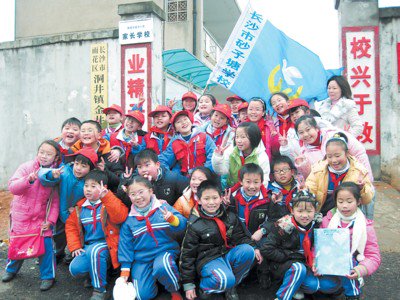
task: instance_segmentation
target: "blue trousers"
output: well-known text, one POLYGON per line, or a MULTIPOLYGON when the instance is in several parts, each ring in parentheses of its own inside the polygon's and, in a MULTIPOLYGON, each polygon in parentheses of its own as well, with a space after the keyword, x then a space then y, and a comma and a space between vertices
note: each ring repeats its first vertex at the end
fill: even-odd
POLYGON ((137 262, 135 261, 131 269, 131 273, 133 284, 137 292, 137 300, 144 300, 156 298, 158 291, 156 283, 158 281, 165 287, 168 292, 175 292, 179 290, 179 284, 180 276, 176 262, 177 256, 168 252, 161 253, 151 262, 147 263, 137 262))
POLYGON ((291 299, 296 292, 300 287, 303 292, 311 294, 320 291, 324 293, 333 293, 337 291, 340 287, 340 281, 338 277, 334 276, 322 276, 318 277, 314 276, 312 272, 306 268, 304 264, 296 262, 287 270, 284 276, 283 282, 276 294, 277 298, 280 300, 287 300, 291 299))
MULTIPOLYGON (((51 237, 44 237, 45 253, 39 257, 40 277, 43 280, 47 280, 54 279, 55 277, 56 262, 55 257, 53 245, 53 241, 51 237)), ((9 260, 6 267, 7 272, 16 274, 22 266, 24 260, 9 260)))
POLYGON ((239 284, 248 273, 251 267, 255 257, 254 249, 249 244, 241 244, 232 249, 224 256, 213 260, 204 265, 201 271, 200 287, 206 294, 215 293, 221 293, 239 284))
POLYGON ((72 261, 69 266, 69 270, 72 276, 76 277, 85 275, 89 273, 91 280, 92 286, 97 290, 103 292, 107 289, 105 289, 107 282, 107 269, 110 256, 107 244, 106 242, 100 242, 91 244, 84 247, 85 252, 80 255, 75 257, 72 261))

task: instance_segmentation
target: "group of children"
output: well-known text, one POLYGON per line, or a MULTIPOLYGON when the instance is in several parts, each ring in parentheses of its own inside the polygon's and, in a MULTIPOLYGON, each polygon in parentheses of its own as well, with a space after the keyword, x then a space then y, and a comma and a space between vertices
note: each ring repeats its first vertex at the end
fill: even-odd
MULTIPOLYGON (((45 254, 39 258, 42 292, 54 285, 56 262, 67 261, 71 275, 85 277, 85 286, 93 286, 92 299, 104 299, 112 269, 120 269, 120 276, 125 282, 132 281, 138 299, 154 299, 160 283, 173 299, 182 299, 182 290, 187 299, 206 299, 215 293, 225 293, 225 299, 239 299, 236 288, 246 276, 259 282, 262 288, 270 288, 271 282, 278 282, 280 286, 276 294, 277 299, 303 299, 304 295, 318 292, 339 295, 344 291, 345 299, 360 299, 362 278, 376 271, 380 263, 380 253, 372 223, 358 206, 372 202, 375 194, 368 159, 354 137, 311 115, 307 102, 299 99, 292 101, 283 93, 275 93, 269 101, 276 114, 275 120, 266 115, 266 102, 255 97, 248 102, 235 95, 226 99, 229 104, 219 104, 212 95, 206 94, 199 98, 190 91, 182 96, 183 110, 174 112, 167 106, 159 106, 147 115, 154 121, 148 133, 142 130, 145 118, 139 110, 126 113, 116 104, 104 109, 108 126, 103 130, 97 122, 90 120, 82 122, 75 118, 68 119, 62 124, 61 137, 43 142, 39 147, 36 159, 20 166, 9 182, 9 189, 15 195, 11 205, 11 234, 22 234, 32 228, 42 227, 45 237, 45 254), (319 275, 314 263, 313 230, 318 227, 335 228, 349 228, 351 235, 352 269, 347 276, 319 275), (50 213, 45 217, 48 203, 50 213)), ((2 281, 11 281, 19 271, 23 260, 9 260, 2 281)))

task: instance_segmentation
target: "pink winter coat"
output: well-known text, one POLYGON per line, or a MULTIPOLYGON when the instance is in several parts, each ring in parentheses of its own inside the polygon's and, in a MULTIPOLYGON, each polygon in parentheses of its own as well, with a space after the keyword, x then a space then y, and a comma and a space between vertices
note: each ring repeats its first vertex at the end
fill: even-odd
MULTIPOLYGON (((39 162, 35 160, 22 164, 17 170, 8 183, 8 188, 14 197, 11 203, 10 212, 11 218, 10 231, 17 234, 21 234, 39 228, 45 221, 46 209, 47 203, 53 188, 42 186, 38 178, 34 183, 30 184, 28 180, 29 174, 36 171, 40 168, 39 162)), ((48 218, 48 222, 55 226, 59 212, 59 200, 58 191, 54 190, 52 198, 52 202, 48 218)), ((44 233, 44 236, 52 236, 52 230, 50 229, 44 233)))
MULTIPOLYGON (((358 263, 360 265, 366 267, 362 269, 361 275, 362 277, 371 275, 377 270, 381 263, 381 258, 380 251, 376 234, 374 229, 372 220, 366 219, 367 225, 367 240, 364 252, 365 259, 358 263)), ((321 228, 327 228, 333 216, 332 211, 329 211, 322 221, 321 228)), ((352 237, 352 233, 353 229, 350 227, 350 237, 352 237)))

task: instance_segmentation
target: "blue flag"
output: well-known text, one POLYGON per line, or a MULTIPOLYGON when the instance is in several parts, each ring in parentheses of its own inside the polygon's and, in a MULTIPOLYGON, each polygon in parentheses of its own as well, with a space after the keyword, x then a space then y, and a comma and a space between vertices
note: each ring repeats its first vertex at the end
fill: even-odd
POLYGON ((209 80, 217 83, 225 88, 247 100, 253 97, 260 97, 266 101, 274 92, 283 92, 288 95, 290 99, 300 98, 310 101, 327 99, 327 80, 334 75, 340 75, 342 69, 334 70, 325 70, 318 56, 311 51, 287 36, 269 22, 263 14, 248 5, 240 17, 226 45, 221 54, 221 58, 211 74, 209 80))

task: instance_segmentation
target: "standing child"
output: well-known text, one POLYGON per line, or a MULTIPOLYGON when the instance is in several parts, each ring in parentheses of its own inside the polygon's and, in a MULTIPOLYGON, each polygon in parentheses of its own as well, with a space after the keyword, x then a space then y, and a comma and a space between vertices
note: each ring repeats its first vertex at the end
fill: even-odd
POLYGON ((260 130, 255 123, 245 122, 239 125, 235 133, 235 140, 234 145, 229 146, 228 148, 220 146, 221 147, 216 148, 212 157, 212 164, 214 169, 217 174, 222 175, 228 174, 227 184, 229 188, 237 183, 239 171, 244 164, 249 163, 254 163, 259 165, 264 171, 264 185, 268 186, 270 168, 269 159, 265 151, 264 145, 261 141, 261 134, 260 130))
POLYGON ((180 267, 182 275, 182 283, 186 294, 186 298, 190 300, 196 298, 195 283, 196 277, 200 277, 200 297, 214 293, 221 293, 225 292, 225 299, 239 299, 235 288, 249 272, 255 257, 260 263, 262 259, 259 250, 254 250, 252 241, 246 235, 236 215, 232 212, 225 210, 222 204, 222 194, 220 188, 214 183, 206 180, 201 183, 197 192, 199 202, 193 209, 188 221, 188 226, 182 246, 182 251, 180 259, 180 267))
POLYGON ((237 95, 233 95, 226 98, 226 100, 229 104, 231 108, 232 114, 232 118, 233 120, 232 125, 235 129, 240 122, 239 115, 239 106, 243 103, 247 102, 243 99, 237 95))
POLYGON ((208 180, 216 180, 216 174, 211 171, 208 168, 201 166, 194 168, 190 176, 189 186, 183 191, 183 195, 176 201, 173 207, 186 218, 188 218, 192 209, 198 201, 197 192, 199 186, 203 181, 208 180))
POLYGON ((195 111, 197 104, 198 99, 197 96, 192 92, 190 91, 183 94, 182 99, 182 104, 183 110, 185 110, 190 112, 194 115, 195 111))
POLYGON ((197 127, 201 127, 202 126, 211 119, 211 114, 213 107, 217 104, 217 100, 216 99, 213 95, 209 94, 204 94, 199 98, 198 103, 197 111, 194 115, 194 119, 193 126, 197 127))
POLYGON ((124 117, 124 113, 122 109, 119 105, 114 104, 109 107, 103 109, 103 112, 106 116, 107 127, 101 132, 103 138, 107 139, 105 140, 110 140, 110 136, 114 133, 119 131, 122 130, 123 126, 122 122, 124 117))
POLYGON ((361 192, 359 186, 352 182, 344 182, 334 191, 334 199, 336 206, 323 218, 322 227, 335 229, 338 228, 349 228, 351 237, 351 242, 352 266, 353 268, 348 276, 342 278, 342 286, 347 299, 360 299, 361 291, 360 279, 366 276, 372 275, 378 268, 381 262, 380 251, 375 231, 373 225, 373 221, 366 219, 362 211, 358 207, 361 203, 361 192))
MULTIPOLYGON (((54 167, 60 156, 59 145, 54 141, 48 140, 39 145, 37 156, 35 160, 24 163, 17 170, 8 183, 8 187, 10 191, 14 196, 11 204, 10 213, 11 224, 10 235, 20 235, 28 233, 40 228, 42 229, 44 238, 45 253, 39 257, 39 262, 41 278, 40 290, 45 291, 51 288, 54 284, 55 272, 55 259, 52 236, 52 230, 57 221, 59 208, 59 198, 58 193, 49 187, 44 187, 38 179, 38 172, 41 167, 54 167), (46 219, 48 201, 51 201, 48 214, 46 219)), ((20 269, 24 260, 8 260, 5 273, 1 281, 8 282, 14 278, 20 269)))
POLYGON ((183 176, 188 176, 191 169, 195 168, 195 167, 204 165, 205 167, 212 168, 211 163, 211 158, 215 148, 215 144, 209 135, 203 132, 194 131, 192 127, 193 121, 193 115, 189 112, 184 110, 176 113, 173 115, 171 122, 177 134, 171 140, 165 152, 162 153, 159 158, 161 165, 168 166, 172 171, 181 172, 183 176))
POLYGON ((184 231, 186 227, 186 219, 164 201, 157 199, 153 193, 152 184, 145 178, 137 176, 133 178, 133 181, 128 185, 127 192, 132 202, 131 210, 127 219, 121 228, 121 236, 118 251, 118 258, 121 263, 121 276, 126 282, 130 274, 137 293, 137 299, 154 299, 157 295, 157 287, 156 282, 159 281, 171 294, 173 300, 178 300, 182 298, 179 292, 179 283, 180 277, 177 266, 175 261, 178 257, 180 250, 179 245, 174 236, 184 231))
POLYGON ((79 140, 80 132, 81 122, 78 118, 73 117, 64 121, 62 125, 61 132, 61 136, 57 138, 53 139, 58 143, 60 149, 61 155, 61 160, 64 161, 64 156, 69 153, 68 152, 71 146, 79 140))
POLYGON ((85 198, 78 202, 75 209, 67 220, 65 225, 68 247, 74 258, 70 264, 69 269, 72 276, 82 276, 89 273, 94 290, 91 299, 96 300, 105 299, 107 280, 107 271, 110 258, 113 268, 117 268, 119 265, 117 254, 119 235, 119 227, 116 225, 124 222, 128 214, 128 210, 116 196, 107 189, 107 177, 104 172, 97 170, 92 170, 85 178, 84 192, 85 198))
POLYGON ((276 114, 277 114, 276 119, 274 123, 274 125, 277 131, 282 135, 286 134, 288 132, 289 128, 293 128, 294 126, 287 111, 287 110, 289 106, 289 100, 288 96, 284 93, 280 92, 279 92, 272 94, 269 101, 270 101, 271 106, 276 114))
POLYGON ((267 235, 267 239, 261 250, 263 257, 271 261, 270 266, 273 277, 278 280, 283 280, 282 284, 276 293, 277 299, 303 299, 300 295, 303 292, 311 294, 319 291, 327 293, 332 293, 338 291, 338 282, 334 277, 328 276, 316 277, 313 273, 313 264, 314 260, 313 253, 314 229, 319 227, 322 221, 322 214, 316 214, 317 202, 314 196, 306 191, 300 191, 292 200, 292 215, 288 215, 278 220, 273 231, 267 235), (302 291, 298 291, 300 287, 302 291))
POLYGON ((246 122, 246 121, 248 118, 247 112, 248 106, 248 102, 242 102, 238 107, 238 121, 239 119, 238 126, 241 123, 246 122))
POLYGON ((166 149, 173 134, 171 123, 172 112, 170 108, 166 106, 158 105, 155 110, 150 112, 148 116, 153 118, 153 125, 148 133, 144 137, 145 144, 145 148, 151 149, 155 151, 157 155, 166 150, 166 149))

